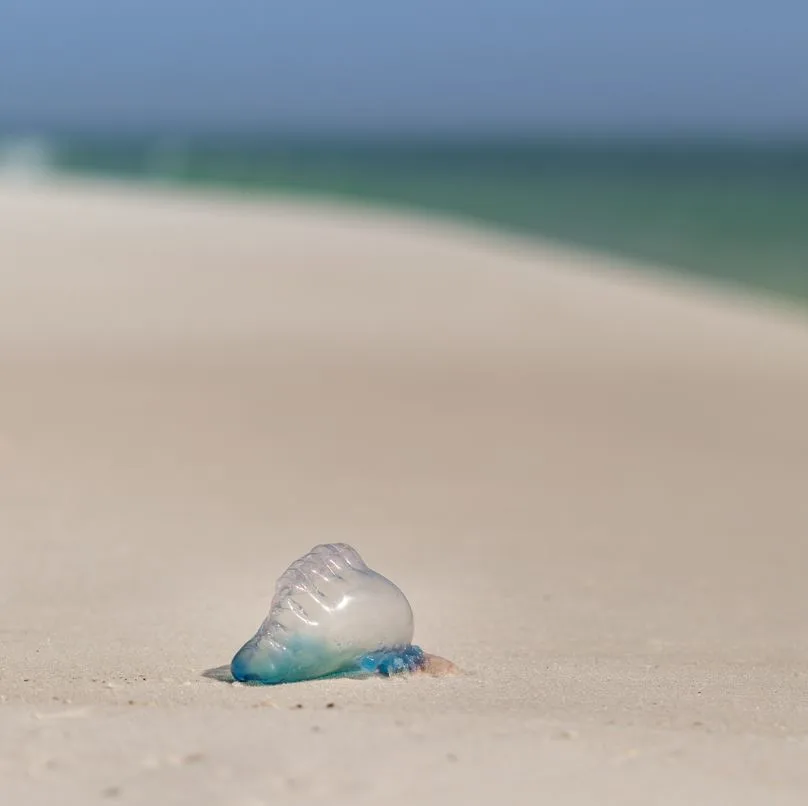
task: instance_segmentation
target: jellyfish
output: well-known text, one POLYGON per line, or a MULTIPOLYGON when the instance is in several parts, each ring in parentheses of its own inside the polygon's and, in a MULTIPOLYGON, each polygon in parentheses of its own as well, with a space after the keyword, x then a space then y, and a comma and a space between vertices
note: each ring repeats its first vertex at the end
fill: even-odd
POLYGON ((388 676, 420 672, 438 675, 453 673, 457 669, 451 662, 425 652, 413 643, 414 625, 412 607, 403 592, 390 580, 368 567, 356 550, 346 543, 320 544, 291 564, 278 580, 269 613, 255 634, 236 654, 231 663, 231 672, 236 681, 258 684, 281 684, 334 676, 388 676))

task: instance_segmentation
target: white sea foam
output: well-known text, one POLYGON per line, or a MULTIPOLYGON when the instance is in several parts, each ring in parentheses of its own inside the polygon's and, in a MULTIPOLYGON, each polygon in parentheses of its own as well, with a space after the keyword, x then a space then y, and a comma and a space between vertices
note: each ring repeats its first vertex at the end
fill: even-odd
POLYGON ((52 173, 55 168, 57 149, 55 144, 47 138, 36 136, 18 136, 0 138, 0 179, 20 181, 35 181, 52 173))

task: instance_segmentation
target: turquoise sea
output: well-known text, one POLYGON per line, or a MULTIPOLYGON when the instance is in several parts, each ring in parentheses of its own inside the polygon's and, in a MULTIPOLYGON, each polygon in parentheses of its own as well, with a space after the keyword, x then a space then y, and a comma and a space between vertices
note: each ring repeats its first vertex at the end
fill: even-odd
POLYGON ((37 159, 55 170, 177 182, 186 185, 222 185, 251 192, 313 193, 444 214, 519 233, 550 238, 793 297, 808 299, 808 143, 770 143, 718 140, 632 140, 560 139, 362 141, 256 137, 62 137, 36 141, 21 138, 0 140, 0 162, 18 163, 37 159))

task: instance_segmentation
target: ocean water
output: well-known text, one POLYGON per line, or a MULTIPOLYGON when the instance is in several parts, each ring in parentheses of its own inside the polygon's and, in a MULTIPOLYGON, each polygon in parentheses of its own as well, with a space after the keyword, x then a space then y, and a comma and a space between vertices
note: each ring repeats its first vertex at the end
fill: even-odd
POLYGON ((552 239, 808 301, 808 144, 713 141, 561 140, 360 142, 236 137, 143 137, 63 137, 46 140, 8 139, 0 147, 0 169, 55 170, 172 182, 190 186, 222 185, 248 192, 312 193, 437 213, 512 231, 552 239))

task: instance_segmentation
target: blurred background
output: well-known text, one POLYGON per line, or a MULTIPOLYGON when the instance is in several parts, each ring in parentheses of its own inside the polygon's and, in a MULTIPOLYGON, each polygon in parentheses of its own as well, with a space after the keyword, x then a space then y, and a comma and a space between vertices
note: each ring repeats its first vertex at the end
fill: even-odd
POLYGON ((404 4, 368 0, 306 0, 283 4, 254 0, 71 0, 3 0, 0 10, 0 173, 29 178, 53 171, 101 174, 186 185, 222 185, 245 192, 315 194, 414 208, 553 239, 794 297, 808 296, 808 7, 800 0, 778 0, 765 4, 694 0, 651 2, 644 0, 409 0, 404 4))

